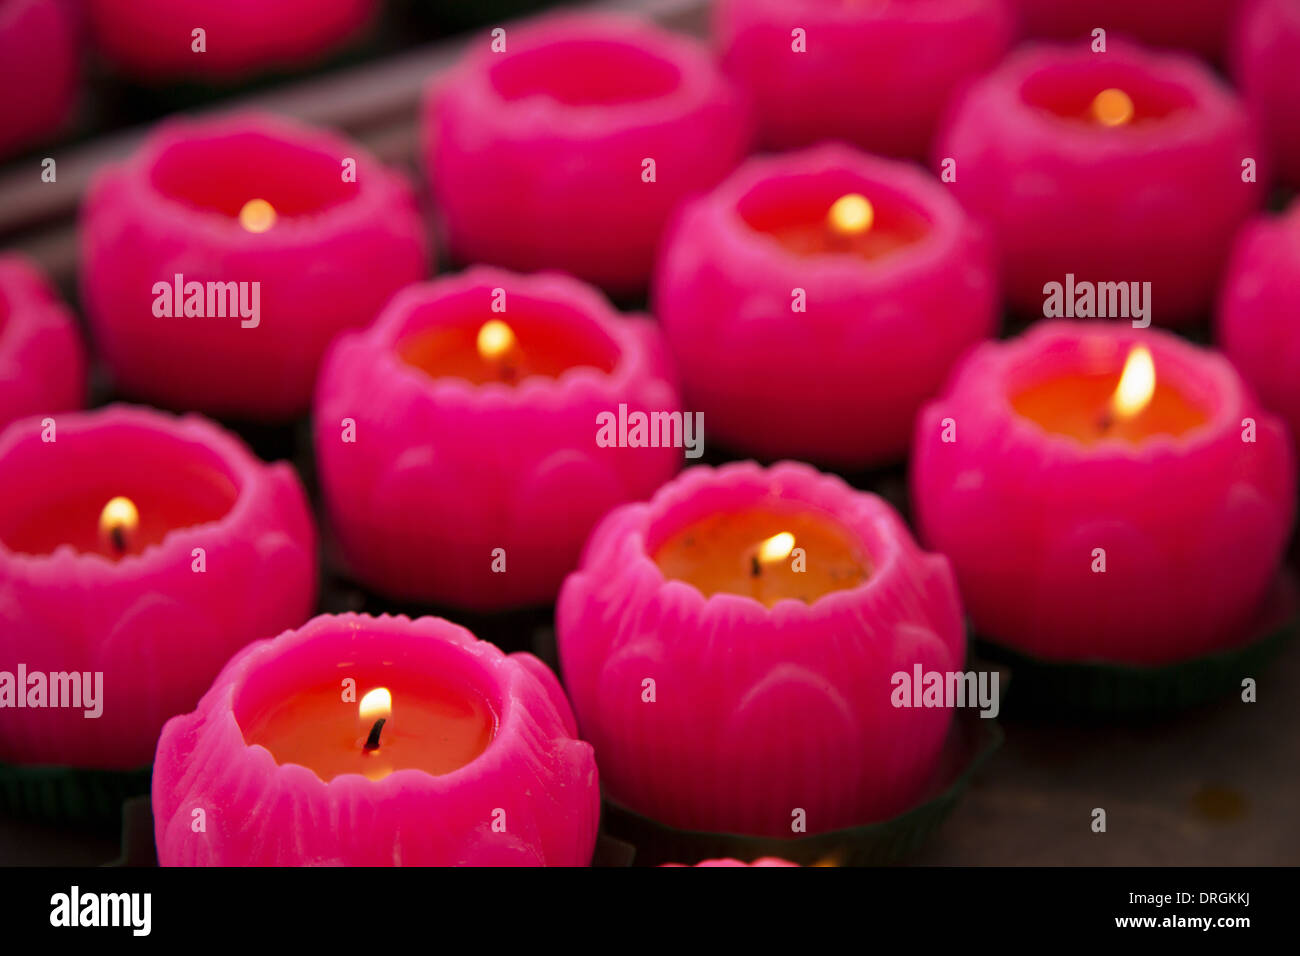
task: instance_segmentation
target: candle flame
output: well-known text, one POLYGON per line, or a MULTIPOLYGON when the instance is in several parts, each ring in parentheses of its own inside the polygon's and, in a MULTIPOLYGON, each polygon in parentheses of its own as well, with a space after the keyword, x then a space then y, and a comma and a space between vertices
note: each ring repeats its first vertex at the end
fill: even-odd
POLYGON ((387 688, 380 687, 367 692, 360 701, 359 707, 360 719, 366 723, 372 722, 381 718, 387 719, 391 716, 392 706, 391 694, 387 688))
POLYGON ((513 350, 516 344, 516 338, 509 325, 500 320, 493 319, 486 322, 481 326, 477 336, 477 349, 481 357, 487 360, 500 359, 513 350))
POLYGON ((759 560, 765 564, 769 564, 781 561, 790 555, 795 545, 795 539, 792 533, 782 532, 764 540, 759 546, 758 553, 759 560))
POLYGON ((1125 419, 1131 418, 1141 412, 1150 402, 1154 394, 1156 383, 1154 363, 1150 352, 1145 346, 1135 346, 1129 353, 1117 387, 1111 402, 1113 415, 1117 418, 1125 419))
POLYGON ((1117 88, 1109 88, 1101 91, 1093 100, 1091 106, 1092 115, 1102 125, 1112 127, 1123 125, 1131 121, 1134 115, 1134 103, 1124 91, 1117 88))
POLYGON ((844 236, 851 236, 864 233, 871 228, 874 220, 874 209, 869 200, 861 194, 851 193, 841 197, 833 203, 827 215, 828 224, 835 233, 844 236))
POLYGON ((248 231, 254 233, 264 233, 274 226, 277 216, 275 209, 267 200, 256 198, 250 200, 244 204, 239 213, 240 224, 248 231))
POLYGON ((139 527, 139 516, 137 508, 130 498, 119 495, 109 500, 102 510, 99 519, 99 531, 102 538, 116 551, 120 553, 127 550, 131 538, 139 527))

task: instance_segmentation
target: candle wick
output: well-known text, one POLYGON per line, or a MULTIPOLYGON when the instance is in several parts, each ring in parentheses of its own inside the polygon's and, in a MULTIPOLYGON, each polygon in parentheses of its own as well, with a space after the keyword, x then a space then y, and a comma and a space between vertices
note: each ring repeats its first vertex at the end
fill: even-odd
POLYGON ((1099 419, 1099 429, 1104 433, 1109 431, 1114 424, 1115 419, 1110 410, 1105 410, 1101 415, 1099 419))
POLYGON ((386 722, 386 718, 379 718, 373 725, 363 748, 365 752, 370 752, 379 749, 380 743, 380 737, 383 727, 386 722))
POLYGON ((125 530, 120 524, 112 528, 110 532, 110 538, 114 548, 118 555, 124 554, 128 548, 125 530))
POLYGON ((757 556, 758 555, 751 555, 751 576, 756 578, 760 576, 761 572, 761 565, 757 556))

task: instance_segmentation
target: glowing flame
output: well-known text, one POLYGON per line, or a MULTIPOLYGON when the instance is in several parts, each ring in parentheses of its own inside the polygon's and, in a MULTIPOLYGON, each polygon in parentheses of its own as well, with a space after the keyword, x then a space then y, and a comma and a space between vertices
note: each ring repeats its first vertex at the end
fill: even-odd
POLYGON ((1117 388, 1111 400, 1112 411, 1115 417, 1121 419, 1131 418, 1141 412, 1150 402, 1154 394, 1156 382, 1154 363, 1150 352, 1145 346, 1136 346, 1129 353, 1117 388))
POLYGON ((874 210, 869 200, 861 194, 853 193, 844 195, 834 202, 827 215, 828 224, 833 231, 844 236, 858 235, 871 229, 874 219, 874 210))
POLYGON ((1123 125, 1131 121, 1134 114, 1134 104, 1130 97, 1122 90, 1115 88, 1103 89, 1093 100, 1091 107, 1092 115, 1100 124, 1111 127, 1123 125))
POLYGON ((759 546, 758 557, 763 564, 769 564, 781 561, 790 555, 795 545, 795 538, 791 533, 782 532, 764 540, 759 546))
POLYGON ((247 201, 240 210, 239 217, 240 224, 248 231, 254 233, 264 233, 274 226, 277 216, 275 209, 268 201, 258 198, 247 201))
POLYGON ((499 359, 505 356, 515 348, 517 340, 509 325, 502 321, 494 319, 484 323, 477 334, 477 349, 480 356, 486 360, 492 360, 499 359))
POLYGON ((102 538, 119 553, 127 550, 131 538, 139 527, 139 516, 137 507, 128 497, 119 496, 110 499, 101 512, 99 520, 99 531, 102 538))
POLYGON ((387 719, 391 716, 392 706, 391 694, 387 688, 380 687, 372 690, 365 694, 361 700, 359 706, 360 719, 364 723, 370 723, 381 718, 387 719))

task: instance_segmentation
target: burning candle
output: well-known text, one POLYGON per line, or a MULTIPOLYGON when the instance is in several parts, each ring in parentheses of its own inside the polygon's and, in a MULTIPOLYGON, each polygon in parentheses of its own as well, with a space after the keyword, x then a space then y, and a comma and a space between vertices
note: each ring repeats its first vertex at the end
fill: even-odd
POLYGON ((1006 52, 1013 30, 1013 20, 1003 0, 912 0, 906 3, 860 3, 817 0, 722 0, 715 5, 714 30, 724 72, 747 90, 757 105, 762 144, 773 149, 804 147, 825 140, 841 140, 875 153, 925 158, 941 114, 951 96, 961 84, 993 67, 1006 52))
POLYGON ((591 536, 580 567, 564 584, 557 607, 557 639, 562 670, 584 737, 596 746, 607 798, 662 823, 682 829, 792 837, 792 810, 805 810, 808 834, 886 819, 908 808, 933 770, 952 717, 952 707, 901 708, 891 705, 892 675, 915 667, 951 671, 962 665, 966 638, 955 583, 945 559, 919 551, 898 515, 882 500, 803 465, 738 463, 716 468, 696 467, 661 488, 648 503, 626 505, 610 513, 591 536), (755 592, 755 576, 768 582, 755 592))
POLYGON ((7 92, 0 100, 0 157, 15 152, 54 133, 65 123, 74 105, 80 81, 80 47, 76 7, 64 0, 8 0, 0 6, 0 83, 7 92))
POLYGON ((599 815, 599 787, 592 747, 577 739, 573 717, 555 676, 531 654, 507 654, 442 619, 350 615, 317 617, 296 631, 252 644, 231 660, 193 713, 170 720, 160 737, 153 778, 155 833, 161 865, 587 865, 592 858, 599 815), (206 813, 206 830, 197 833, 191 825, 196 807, 206 813))
POLYGON ((678 470, 688 449, 659 440, 602 444, 598 439, 601 416, 659 413, 686 426, 658 329, 643 318, 621 318, 596 291, 566 276, 525 276, 478 267, 458 276, 408 288, 395 297, 368 331, 343 337, 326 360, 316 401, 315 444, 324 499, 346 563, 356 578, 384 594, 477 609, 516 607, 552 601, 563 577, 575 564, 590 528, 610 507, 649 493, 678 470))
POLYGON ((1240 233, 1224 283, 1217 318, 1217 340, 1233 363, 1259 394, 1265 405, 1285 419, 1295 440, 1300 447, 1300 332, 1295 323, 1300 312, 1300 202, 1293 201, 1285 215, 1254 222, 1240 233))
POLYGON ((81 407, 85 395, 86 358, 74 318, 33 263, 16 254, 0 255, 0 427, 27 415, 48 414, 81 407))
POLYGON ((1187 56, 1146 51, 1111 39, 1104 55, 1086 48, 1039 46, 1015 55, 974 83, 958 101, 935 149, 936 161, 954 161, 952 189, 968 210, 988 223, 999 241, 1005 290, 1012 305, 1028 315, 1046 315, 1048 283, 1149 283, 1144 316, 1120 305, 1117 315, 1094 310, 1092 316, 1174 325, 1198 318, 1208 312, 1235 231, 1263 201, 1260 185, 1246 178, 1243 163, 1260 158, 1255 128, 1242 104, 1207 68, 1187 56))
POLYGON ((1300 6, 1290 0, 1252 0, 1238 18, 1231 49, 1232 74, 1243 97, 1258 119, 1264 136, 1270 147, 1280 178, 1291 188, 1300 188, 1300 114, 1295 104, 1300 101, 1300 72, 1295 68, 1300 59, 1300 6))
POLYGON ((750 142, 751 122, 740 93, 718 74, 706 51, 694 41, 628 18, 565 16, 510 30, 505 52, 493 51, 487 38, 453 71, 430 86, 424 116, 426 165, 453 256, 463 262, 488 262, 519 270, 560 269, 617 292, 639 291, 648 279, 663 226, 674 207, 687 195, 712 187, 742 158, 750 142))
POLYGON ((991 640, 1035 657, 1055 661, 1095 661, 1151 666, 1194 658, 1252 640, 1251 627, 1279 567, 1294 517, 1295 466, 1289 440, 1279 422, 1261 409, 1226 359, 1167 334, 1096 323, 1045 322, 1017 340, 980 346, 960 365, 946 393, 918 416, 911 477, 912 499, 923 541, 952 559, 975 629, 991 640))
POLYGON ((1093 31, 1100 27, 1112 35, 1128 36, 1154 46, 1185 49, 1215 61, 1222 56, 1226 39, 1230 34, 1240 0, 1184 0, 1172 12, 1166 0, 1014 0, 1024 32, 1033 37, 1079 40, 1081 46, 1091 41, 1093 31))
POLYGON ((686 205, 669 230, 655 279, 655 308, 681 374, 689 406, 702 410, 713 434, 736 450, 766 458, 797 457, 850 469, 901 458, 910 440, 911 421, 922 403, 938 390, 956 357, 995 329, 998 307, 993 251, 942 185, 910 165, 871 157, 834 144, 799 153, 752 160, 711 193, 686 205))
POLYGON ((256 3, 228 3, 223 0, 189 0, 181 6, 166 0, 86 0, 90 30, 100 51, 124 72, 149 81, 195 78, 230 81, 251 73, 303 65, 318 60, 340 48, 362 31, 377 9, 377 0, 260 0, 256 3))
POLYGON ((339 331, 368 323, 395 290, 424 276, 428 255, 425 233, 409 184, 354 143, 272 116, 245 114, 200 121, 172 122, 153 134, 133 157, 101 174, 92 185, 82 216, 82 294, 98 345, 120 388, 156 404, 241 418, 287 419, 307 409, 321 356, 339 331))
POLYGON ((12 672, 21 664, 28 674, 74 673, 102 687, 101 714, 89 720, 78 706, 31 703, 31 686, 17 689, 26 698, 0 720, 0 762, 133 769, 149 763, 159 730, 168 717, 191 708, 231 653, 250 641, 304 621, 314 604, 316 583, 315 535, 302 486, 288 465, 263 465, 234 437, 206 421, 120 406, 16 422, 0 435, 0 494, 23 505, 0 516, 0 579, 10 597, 0 609, 0 669, 12 672))

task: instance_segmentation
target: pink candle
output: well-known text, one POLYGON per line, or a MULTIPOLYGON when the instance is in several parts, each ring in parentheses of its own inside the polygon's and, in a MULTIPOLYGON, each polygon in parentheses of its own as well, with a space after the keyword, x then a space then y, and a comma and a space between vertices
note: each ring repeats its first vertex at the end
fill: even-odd
POLYGON ((80 408, 85 395, 86 357, 73 316, 35 265, 18 254, 0 255, 0 427, 26 415, 45 414, 80 408))
POLYGON ((1265 405, 1285 419, 1295 440, 1300 444, 1300 311, 1300 202, 1293 202, 1284 216, 1260 220, 1240 232, 1226 278, 1217 319, 1217 338, 1228 357, 1259 394, 1265 405))
POLYGON ((86 0, 92 34, 102 53, 124 71, 141 78, 158 81, 185 77, 229 80, 250 72, 297 66, 320 58, 345 44, 360 31, 376 10, 377 0, 187 0, 181 4, 170 0, 86 0))
POLYGON ((122 390, 155 404, 234 417, 284 420, 308 408, 318 365, 327 345, 342 330, 367 324, 394 291, 426 274, 429 247, 409 183, 353 142, 270 115, 242 114, 201 121, 175 121, 158 130, 133 157, 101 174, 92 185, 81 219, 82 295, 99 349, 122 390))
POLYGON ((1017 340, 981 345, 958 368, 947 392, 919 415, 912 464, 912 501, 923 541, 951 558, 976 631, 1012 649, 1046 660, 1156 665, 1185 660, 1248 642, 1254 618, 1278 570, 1295 515, 1295 464, 1289 438, 1279 421, 1263 411, 1226 359, 1166 333, 1100 323, 1045 322, 1017 340))
MULTIPOLYGON (((705 860, 693 865, 696 867, 703 867, 707 868, 722 867, 726 868, 737 867, 799 867, 794 863, 773 857, 756 858, 751 864, 731 858, 705 860)), ((687 864, 665 863, 661 867, 685 867, 687 864)))
POLYGON ((655 280, 655 307, 681 374, 689 406, 702 411, 713 435, 733 448, 766 458, 797 457, 849 468, 902 457, 910 439, 912 419, 923 401, 937 392, 954 360, 970 345, 992 333, 998 316, 995 266, 990 245, 939 183, 913 166, 866 156, 843 146, 828 145, 791 155, 751 160, 714 191, 686 206, 670 228, 655 280))
MULTIPOLYGON (((1094 54, 1086 47, 1034 47, 1017 54, 973 85, 959 101, 934 155, 955 160, 954 192, 968 209, 992 225, 1001 248, 1005 289, 1012 304, 1027 314, 1044 315, 1048 282, 1125 283, 1148 283, 1150 315, 1121 317, 1175 325, 1208 313, 1235 229, 1263 202, 1263 186, 1244 180, 1243 161, 1261 159, 1253 127, 1244 107, 1206 67, 1183 55, 1151 52, 1110 40, 1105 54, 1094 54)), ((1085 318, 1071 310, 1053 314, 1085 318)))
POLYGON ((644 288, 666 218, 683 197, 715 185, 744 155, 751 139, 751 121, 738 91, 718 73, 704 49, 694 41, 633 19, 568 15, 508 31, 506 51, 495 53, 486 34, 460 65, 431 85, 424 115, 426 166, 453 256, 464 262, 482 261, 522 270, 558 268, 620 293, 644 288))
POLYGON ((592 860, 601 800, 592 747, 577 739, 572 713, 555 676, 531 654, 507 654, 443 619, 350 615, 316 617, 298 630, 251 645, 229 662, 193 713, 172 719, 162 731, 153 773, 153 806, 159 861, 161 865, 331 865, 364 866, 534 865, 585 866, 592 860), (195 810, 203 810, 206 830, 195 832, 195 810))
POLYGON ((850 3, 839 0, 722 0, 715 6, 714 29, 725 72, 750 93, 756 103, 763 145, 779 149, 810 145, 825 139, 844 140, 876 153, 925 158, 937 123, 954 89, 993 66, 1005 54, 1014 24, 1005 0, 911 0, 905 3, 850 3))
POLYGON ((607 798, 659 822, 686 829, 790 838, 800 809, 809 834, 886 819, 915 803, 935 764, 952 717, 952 707, 904 708, 891 703, 895 673, 960 669, 966 639, 955 583, 946 559, 920 551, 898 515, 880 499, 802 464, 784 463, 767 469, 739 463, 691 469, 645 502, 613 511, 592 534, 580 569, 565 582, 556 611, 558 647, 564 677, 583 735, 596 749, 607 798), (753 532, 754 549, 732 555, 742 585, 726 583, 731 568, 718 542, 753 532), (771 552, 783 533, 760 539, 774 528, 790 528, 781 556, 771 552), (693 567, 692 551, 715 564, 693 567), (797 562, 802 548, 807 569, 799 574, 797 562))
POLYGON ((566 276, 523 276, 480 266, 463 274, 408 288, 394 298, 369 330, 343 337, 330 353, 322 373, 315 411, 316 449, 324 499, 346 563, 359 580, 388 595, 484 610, 552 601, 565 574, 575 566, 589 530, 610 507, 648 494, 675 473, 690 449, 667 442, 662 428, 642 429, 639 445, 631 427, 633 416, 660 413, 677 422, 683 442, 694 416, 683 416, 659 332, 647 319, 620 317, 597 292, 566 276))
POLYGON ((5 92, 0 99, 0 156, 15 152, 52 134, 66 121, 75 101, 80 77, 77 9, 67 0, 8 0, 0 5, 0 86, 5 92))
POLYGON ((1300 188, 1300 110, 1295 106, 1300 100, 1300 71, 1295 67, 1300 60, 1300 4, 1293 0, 1254 0, 1246 6, 1238 19, 1231 52, 1232 72, 1245 100, 1259 119, 1263 133, 1271 149, 1280 178, 1292 188, 1300 188))
POLYGON ((16 677, 0 725, 0 762, 128 769, 147 765, 164 721, 191 708, 231 654, 250 641, 302 622, 314 605, 317 573, 314 530, 301 484, 289 466, 261 464, 234 436, 199 418, 176 418, 144 409, 118 406, 14 423, 0 435, 0 496, 15 504, 0 517, 0 669, 16 677), (58 674, 80 678, 75 689, 58 674))
POLYGON ((1091 41, 1093 29, 1102 28, 1110 35, 1128 36, 1152 45, 1190 50, 1214 61, 1221 57, 1241 0, 1181 0, 1172 8, 1167 0, 1013 0, 1022 18, 1023 29, 1031 36, 1091 41))

